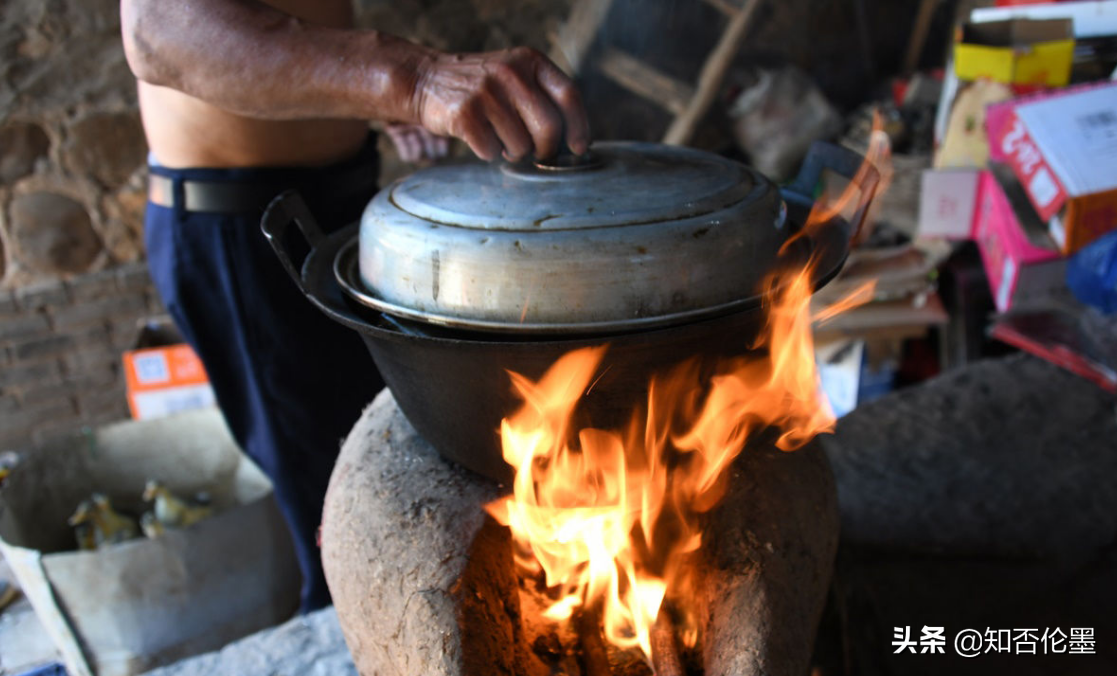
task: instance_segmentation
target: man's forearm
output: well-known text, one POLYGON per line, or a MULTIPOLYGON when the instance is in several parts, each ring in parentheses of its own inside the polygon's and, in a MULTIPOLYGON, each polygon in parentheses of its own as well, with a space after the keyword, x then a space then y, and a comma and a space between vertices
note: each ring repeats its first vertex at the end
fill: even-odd
POLYGON ((429 57, 429 50, 389 35, 368 31, 343 30, 307 24, 254 0, 193 0, 189 2, 167 2, 163 0, 122 0, 122 27, 127 60, 138 78, 148 83, 170 87, 238 114, 259 118, 284 119, 311 118, 354 118, 417 122, 415 89, 423 61, 429 57))
POLYGON ((247 117, 279 119, 320 118, 354 118, 419 124, 433 133, 463 139, 478 156, 491 161, 503 155, 514 160, 531 153, 548 158, 564 144, 579 154, 589 146, 589 128, 581 98, 572 81, 541 53, 524 47, 471 54, 446 54, 382 33, 311 25, 254 0, 121 0, 123 34, 128 61, 139 80, 170 88, 247 117))

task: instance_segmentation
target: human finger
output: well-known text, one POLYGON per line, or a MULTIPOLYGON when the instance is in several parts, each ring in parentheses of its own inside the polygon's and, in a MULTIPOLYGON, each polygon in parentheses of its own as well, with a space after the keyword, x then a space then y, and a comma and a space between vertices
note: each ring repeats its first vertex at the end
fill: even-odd
POLYGON ((397 154, 404 162, 412 162, 414 153, 413 145, 410 140, 409 128, 404 125, 386 125, 385 130, 392 142, 397 154))
POLYGON ((487 161, 493 161, 500 157, 503 150, 503 144, 487 117, 477 112, 469 112, 461 117, 456 127, 458 128, 454 135, 463 140, 480 159, 487 161))
POLYGON ((483 96, 486 116, 503 145, 504 154, 509 160, 516 161, 530 153, 533 147, 533 140, 519 112, 499 83, 491 82, 486 84, 483 96))
POLYGON ((404 134, 406 153, 405 160, 409 162, 416 162, 422 159, 423 152, 420 138, 416 129, 412 128, 407 130, 404 134))
POLYGON ((431 159, 436 159, 442 156, 438 152, 437 136, 422 128, 418 128, 418 136, 422 144, 423 153, 424 157, 431 159))
POLYGON ((519 116, 531 137, 533 147, 538 158, 551 157, 560 150, 564 134, 564 122, 562 114, 553 104, 548 97, 536 88, 530 89, 521 83, 517 88, 521 90, 513 97, 519 116))
POLYGON ((419 135, 422 140, 423 153, 427 155, 431 160, 436 160, 440 158, 444 158, 449 150, 449 144, 446 138, 430 132, 419 126, 419 135))
POLYGON ((508 60, 502 61, 495 66, 495 78, 505 90, 507 98, 515 108, 517 114, 530 136, 535 154, 539 159, 549 157, 559 151, 563 136, 563 116, 551 100, 547 92, 541 90, 535 76, 536 62, 546 57, 528 48, 518 48, 508 52, 508 60))
POLYGON ((436 157, 441 158, 446 157, 450 151, 450 143, 448 138, 443 136, 433 135, 435 151, 436 157))
POLYGON ((549 60, 542 59, 537 66, 536 80, 561 112, 563 118, 566 144, 575 154, 583 154, 588 150, 590 138, 589 124, 580 92, 571 80, 549 60))

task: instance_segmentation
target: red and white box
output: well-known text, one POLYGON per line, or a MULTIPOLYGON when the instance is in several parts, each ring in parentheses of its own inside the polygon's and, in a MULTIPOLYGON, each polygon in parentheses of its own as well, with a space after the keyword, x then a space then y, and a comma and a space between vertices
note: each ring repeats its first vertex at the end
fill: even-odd
POLYGON ((1073 90, 1015 106, 1010 117, 1001 127, 994 142, 1025 189, 1033 206, 1062 252, 1073 253, 1098 237, 1117 228, 1117 82, 1100 86, 1073 90))
MULTIPOLYGON (((1093 82, 1074 85, 1066 88, 1042 90, 1026 94, 1004 101, 993 103, 987 106, 985 112, 985 127, 988 139, 1000 139, 1006 134, 1006 126, 1013 122, 1015 110, 1019 107, 1061 96, 1065 96, 1084 92, 1104 87, 1111 86, 1109 82, 1093 82)), ((991 143, 989 151, 989 162, 1007 164, 1009 160, 999 143, 991 143)), ((1117 0, 1113 4, 1117 7, 1117 0)))
POLYGON ((1065 293, 1065 259, 1055 251, 1033 245, 1026 236, 1003 190, 991 172, 983 171, 979 179, 977 203, 974 213, 973 236, 979 248, 997 310, 1004 313, 1016 303, 1065 293))
POLYGON ((142 329, 135 349, 124 352, 123 359, 129 406, 134 420, 149 420, 177 413, 216 405, 215 396, 201 361, 190 346, 180 342, 181 338, 169 323, 148 325, 142 329))

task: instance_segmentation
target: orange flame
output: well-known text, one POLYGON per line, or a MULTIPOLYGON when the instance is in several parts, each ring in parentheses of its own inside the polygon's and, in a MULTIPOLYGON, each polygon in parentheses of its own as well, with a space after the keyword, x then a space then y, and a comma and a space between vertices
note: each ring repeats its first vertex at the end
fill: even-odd
POLYGON ((860 285, 844 297, 816 312, 813 317, 814 324, 822 324, 853 308, 871 301, 874 297, 876 286, 875 278, 860 285))
MULTIPOLYGON (((512 495, 488 505, 489 513, 512 530, 520 566, 544 573, 546 585, 559 596, 545 613, 550 620, 565 621, 581 606, 600 607, 605 638, 621 649, 639 648, 650 660, 650 631, 668 594, 693 587, 684 560, 703 543, 697 517, 715 506, 725 492, 725 470, 755 433, 771 428, 779 429, 776 447, 789 452, 801 447, 819 433, 833 431, 834 417, 820 390, 815 364, 809 304, 814 285, 814 259, 798 270, 767 279, 765 325, 748 356, 720 362, 712 378, 703 378, 700 360, 694 358, 651 380, 647 400, 636 407, 627 430, 572 429, 572 417, 581 398, 594 383, 608 346, 579 349, 562 356, 537 382, 511 372, 512 385, 525 404, 501 423, 503 458, 516 470, 512 495)), ((835 201, 813 210, 806 231, 841 213, 857 199, 857 180, 835 201)), ((871 290, 859 289, 856 296, 824 311, 824 319, 871 298, 871 290)), ((693 646, 698 636, 697 623, 682 606, 684 642, 693 646)), ((870 161, 885 155, 877 150, 870 161)))

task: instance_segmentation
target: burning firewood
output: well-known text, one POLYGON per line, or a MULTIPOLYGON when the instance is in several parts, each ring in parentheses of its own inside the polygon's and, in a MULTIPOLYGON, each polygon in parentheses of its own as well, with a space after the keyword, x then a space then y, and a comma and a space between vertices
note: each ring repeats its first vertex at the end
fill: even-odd
POLYGON ((611 672, 608 660, 606 648, 601 633, 601 616, 600 609, 596 607, 582 609, 576 616, 575 620, 582 649, 582 658, 583 676, 610 676, 611 672))
POLYGON ((658 616, 657 620, 653 626, 650 635, 653 667, 655 676, 685 676, 686 672, 679 655, 673 623, 668 612, 664 608, 658 616))

